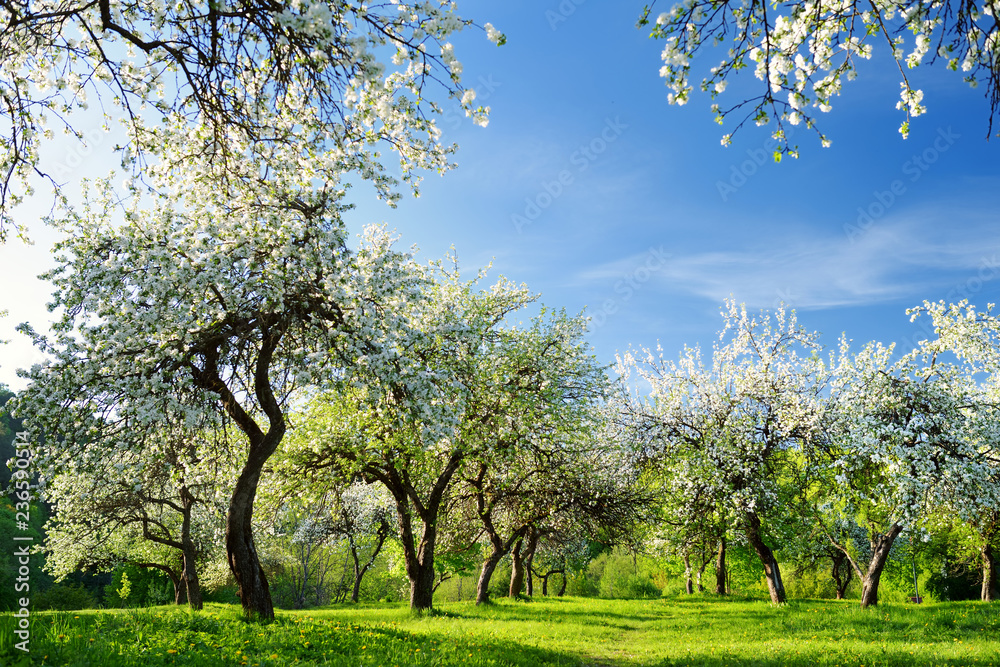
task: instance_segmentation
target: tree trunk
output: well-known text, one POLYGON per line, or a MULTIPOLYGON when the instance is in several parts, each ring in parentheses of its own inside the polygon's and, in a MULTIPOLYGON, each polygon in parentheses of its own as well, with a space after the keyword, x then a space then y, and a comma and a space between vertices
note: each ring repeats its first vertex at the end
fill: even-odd
POLYGON ((991 544, 987 541, 981 550, 982 566, 982 572, 983 576, 981 592, 981 601, 988 602, 996 601, 1000 595, 998 591, 998 584, 997 561, 995 552, 991 544))
POLYGON ((688 595, 693 595, 694 591, 694 588, 692 576, 692 568, 689 555, 686 552, 683 557, 683 560, 685 568, 685 590, 688 595))
POLYGON ((431 610, 433 606, 433 594, 435 586, 435 574, 432 561, 429 563, 425 562, 417 562, 414 572, 411 576, 411 586, 410 605, 411 609, 419 613, 431 610))
POLYGON ((509 593, 510 598, 518 597, 524 589, 526 576, 530 579, 530 567, 539 539, 539 532, 532 528, 525 540, 519 539, 511 551, 512 563, 512 569, 509 593))
POLYGON ((353 562, 354 579, 351 596, 351 603, 359 603, 360 584, 363 575, 357 550, 357 548, 352 535, 349 538, 349 547, 353 562))
POLYGON ((183 514, 181 537, 183 548, 183 569, 181 575, 185 586, 188 602, 191 609, 200 610, 204 607, 196 567, 196 547, 191 536, 191 517, 192 509, 195 499, 185 485, 181 490, 183 514))
POLYGON ((494 550, 484 562, 482 566, 481 573, 477 585, 476 605, 490 604, 489 593, 489 588, 492 576, 503 555, 494 550))
POLYGON ((753 512, 747 512, 746 517, 746 531, 748 542, 758 556, 764 568, 770 596, 772 604, 783 604, 787 599, 780 573, 780 569, 771 549, 765 543, 761 534, 761 523, 759 517, 753 512))
POLYGON ((704 586, 702 582, 703 575, 706 568, 711 559, 703 554, 701 564, 699 568, 696 576, 696 580, 697 588, 698 592, 704 592, 704 586))
POLYGON ((560 589, 557 595, 558 597, 562 597, 566 591, 568 580, 567 576, 564 571, 562 574, 562 581, 560 589))
POLYGON ((878 589, 880 578, 888 557, 892 545, 902 530, 902 526, 894 524, 885 535, 875 535, 871 542, 872 556, 868 568, 862 579, 862 586, 861 607, 865 608, 878 605, 878 589))
POLYGON ((433 595, 435 587, 434 554, 436 538, 436 529, 433 523, 424 523, 420 544, 415 547, 412 541, 404 542, 404 550, 407 573, 411 584, 410 604, 411 610, 420 613, 432 609, 433 603, 433 595))
POLYGON ((350 547, 354 563, 354 573, 355 575, 351 599, 354 604, 359 602, 360 587, 364 576, 373 565, 379 554, 389 534, 390 528, 389 524, 383 519, 376 534, 376 545, 367 561, 364 565, 360 565, 356 543, 352 537, 350 537, 350 547))
POLYGON ((509 590, 509 596, 513 598, 517 597, 522 591, 524 584, 524 565, 522 553, 523 540, 518 540, 511 551, 512 569, 509 590))
POLYGON ((727 593, 726 586, 726 561, 725 563, 726 552, 725 537, 721 537, 716 560, 716 583, 715 592, 719 595, 724 595, 727 593))
POLYGON ((836 552, 832 557, 832 576, 835 582, 836 594, 836 599, 841 600, 845 598, 847 588, 852 578, 853 570, 849 565, 846 569, 846 576, 842 577, 840 573, 846 561, 846 555, 840 552, 836 552))
POLYGON ((533 560, 537 547, 539 539, 539 532, 533 528, 530 534, 529 539, 524 556, 524 561, 526 581, 526 590, 528 597, 533 596, 533 574, 532 572, 533 560))
POLYGON ((253 447, 246 464, 237 481, 228 512, 226 531, 226 542, 228 562, 236 581, 244 615, 252 620, 272 620, 275 616, 267 578, 259 560, 252 529, 253 504, 262 468, 270 453, 253 447))
POLYGON ((181 575, 184 581, 187 600, 191 609, 200 610, 203 608, 203 600, 200 585, 200 581, 197 575, 195 563, 195 552, 193 543, 185 546, 184 559, 184 568, 181 575))
POLYGON ((434 554, 437 534, 436 530, 437 506, 427 507, 422 518, 422 532, 419 544, 415 543, 411 515, 404 495, 404 500, 397 499, 397 512, 399 516, 401 535, 407 573, 411 585, 410 602, 411 610, 419 614, 432 609, 435 585, 434 554))
POLYGON ((542 581, 542 595, 546 597, 548 596, 548 589, 547 582, 548 584, 548 579, 551 573, 550 573, 543 576, 539 575, 542 581))

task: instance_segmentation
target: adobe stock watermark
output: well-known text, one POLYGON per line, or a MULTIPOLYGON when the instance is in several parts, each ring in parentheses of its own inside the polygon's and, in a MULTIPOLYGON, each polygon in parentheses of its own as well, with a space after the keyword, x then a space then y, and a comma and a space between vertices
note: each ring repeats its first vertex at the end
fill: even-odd
MULTIPOLYGON (((995 254, 991 257, 982 257, 975 273, 954 285, 947 293, 943 300, 947 303, 956 303, 964 299, 972 300, 986 285, 1000 276, 1000 256, 995 254)), ((919 317, 912 322, 918 327, 917 331, 908 336, 904 336, 898 343, 893 355, 894 358, 900 357, 919 347, 921 341, 935 338, 936 334, 931 317, 919 317)))
POLYGON ((591 166, 627 130, 629 126, 621 121, 619 116, 612 119, 606 119, 604 127, 593 139, 582 145, 570 155, 569 164, 576 169, 567 168, 560 171, 551 180, 543 181, 536 195, 525 198, 525 206, 522 212, 511 214, 511 222, 519 235, 524 227, 533 223, 574 183, 576 175, 586 172, 591 166))
MULTIPOLYGON (((495 81, 492 74, 478 77, 477 85, 473 89, 476 94, 475 101, 480 104, 488 101, 498 89, 502 86, 501 82, 495 81)), ((458 129, 469 117, 466 113, 459 108, 450 105, 443 113, 441 118, 443 123, 447 124, 452 130, 458 129)))
POLYGON ((614 283, 613 290, 617 296, 604 299, 599 307, 590 318, 590 330, 595 331, 603 326, 609 318, 619 312, 623 304, 627 302, 652 278, 654 274, 663 269, 671 255, 661 246, 657 248, 649 248, 645 255, 645 260, 614 283))
POLYGON ((67 142, 67 147, 60 159, 54 163, 50 169, 52 177, 58 180, 65 180, 78 177, 80 168, 85 167, 97 148, 101 146, 107 141, 110 134, 102 128, 92 128, 81 131, 79 140, 75 142, 67 142))
POLYGON ((906 179, 894 179, 885 190, 877 190, 872 193, 872 200, 865 206, 858 207, 857 211, 858 215, 854 223, 844 224, 844 231, 850 243, 855 243, 871 229, 908 190, 907 182, 916 183, 961 136, 948 127, 947 129, 939 128, 937 134, 932 144, 919 153, 914 155, 901 166, 901 173, 906 179))
POLYGON ((18 533, 13 536, 14 545, 13 562, 17 569, 14 584, 15 593, 26 595, 16 598, 16 609, 13 614, 15 624, 14 636, 21 641, 14 642, 15 648, 26 653, 29 652, 30 634, 30 613, 29 608, 30 578, 31 572, 29 547, 34 538, 30 533, 30 504, 31 496, 29 468, 31 464, 32 454, 26 431, 16 433, 14 445, 15 449, 14 468, 11 479, 15 499, 15 526, 18 533))
POLYGON ((795 308, 798 298, 791 287, 787 287, 784 289, 777 289, 775 292, 776 297, 772 303, 772 307, 776 310, 782 308, 795 308))
POLYGON ((577 11, 578 7, 586 2, 586 0, 561 0, 555 10, 551 9, 545 11, 545 17, 551 30, 555 30, 563 23, 567 21, 577 11))
POLYGON ((1000 273, 1000 258, 995 253, 991 258, 983 257, 980 262, 975 274, 954 286, 947 294, 945 298, 945 302, 954 303, 966 299, 970 299, 982 290, 986 284, 995 279, 1000 273))

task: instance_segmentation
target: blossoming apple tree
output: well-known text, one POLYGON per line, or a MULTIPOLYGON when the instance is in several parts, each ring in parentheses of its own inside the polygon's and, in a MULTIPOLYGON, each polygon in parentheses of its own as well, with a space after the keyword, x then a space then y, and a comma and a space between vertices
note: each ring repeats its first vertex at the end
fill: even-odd
POLYGON ((956 517, 966 522, 975 536, 982 572, 981 600, 994 601, 1000 596, 998 554, 1000 546, 1000 435, 998 431, 1000 403, 1000 321, 991 304, 984 310, 978 310, 963 300, 958 303, 928 302, 910 311, 913 317, 930 317, 936 336, 925 345, 938 354, 951 354, 961 360, 963 371, 978 380, 978 395, 969 412, 970 436, 983 462, 975 473, 953 480, 950 485, 951 496, 946 505, 956 517))
MULTIPOLYGON (((60 129, 84 143, 79 113, 92 104, 104 117, 104 132, 119 118, 125 138, 118 148, 126 168, 140 173, 148 150, 157 150, 147 131, 162 121, 200 127, 218 139, 208 148, 220 164, 239 156, 240 148, 226 140, 235 130, 260 147, 280 148, 289 138, 274 130, 285 107, 309 106, 317 130, 296 135, 296 144, 328 161, 336 161, 374 184, 380 196, 393 202, 397 183, 382 165, 379 149, 388 147, 399 155, 403 181, 416 188, 419 170, 446 171, 454 147, 443 144, 436 122, 444 98, 452 98, 480 124, 486 124, 488 109, 475 104, 475 91, 462 85, 462 67, 448 38, 474 23, 457 15, 455 2, 328 2, 302 0, 266 4, 210 1, 207 5, 161 2, 7 2, 0 4, 0 239, 10 229, 18 230, 11 208, 31 192, 31 176, 44 177, 59 191, 66 176, 41 161, 39 147, 60 129)), ((489 39, 501 44, 505 37, 488 23, 481 27, 489 39)), ((100 143, 100 131, 91 143, 100 143)))
POLYGON ((976 441, 973 416, 980 393, 969 375, 954 364, 945 362, 932 346, 923 345, 892 363, 892 349, 873 343, 851 356, 844 341, 836 364, 827 414, 826 441, 823 454, 815 458, 819 478, 830 495, 818 518, 822 525, 850 519, 863 529, 870 544, 853 545, 838 537, 836 531, 826 529, 830 543, 845 554, 862 584, 861 606, 877 605, 879 581, 893 544, 905 529, 916 538, 933 509, 958 496, 968 496, 969 480, 981 479, 989 464, 976 441))
MULTIPOLYGON (((317 475, 343 479, 355 477, 384 485, 395 500, 407 572, 411 582, 411 607, 419 611, 432 606, 435 571, 433 562, 447 511, 456 498, 458 482, 495 476, 511 460, 532 448, 541 451, 569 427, 567 422, 599 394, 603 374, 583 340, 584 320, 545 311, 524 328, 507 321, 536 299, 526 288, 501 279, 490 288, 480 289, 477 280, 461 281, 456 270, 440 269, 428 302, 419 304, 411 321, 423 323, 424 339, 407 351, 443 386, 442 404, 453 406, 445 428, 432 428, 430 404, 427 413, 404 422, 395 418, 397 397, 388 388, 372 382, 358 394, 341 394, 317 405, 306 415, 296 441, 302 443, 298 460, 317 475)), ((511 546, 501 544, 500 557, 511 546)))
POLYGON ((274 614, 266 578, 258 557, 252 527, 254 501, 263 467, 285 435, 287 406, 307 387, 328 386, 363 371, 393 388, 401 412, 428 403, 435 391, 403 354, 415 333, 402 313, 407 302, 421 298, 421 274, 409 255, 394 250, 392 237, 382 228, 367 228, 357 249, 350 249, 339 215, 341 190, 301 158, 301 145, 260 153, 252 142, 241 143, 241 154, 223 165, 208 148, 215 140, 208 125, 195 130, 168 124, 157 130, 171 139, 145 174, 152 184, 146 192, 132 182, 132 198, 123 201, 108 181, 99 182, 82 211, 70 210, 56 222, 66 237, 57 247, 57 267, 47 275, 56 288, 52 307, 61 313, 50 337, 23 327, 51 359, 26 373, 32 384, 18 407, 36 433, 44 433, 53 456, 67 443, 109 456, 134 443, 120 434, 151 428, 168 420, 197 425, 209 412, 240 431, 245 445, 243 467, 232 482, 226 529, 227 560, 238 584, 244 611, 250 616, 269 618, 274 614))
POLYGON ((787 126, 800 124, 815 131, 825 146, 830 142, 819 129, 816 111, 828 112, 845 81, 856 77, 860 61, 870 59, 877 49, 883 49, 897 64, 901 91, 897 107, 906 116, 899 129, 905 139, 911 118, 924 113, 923 92, 912 85, 907 70, 937 61, 950 70, 962 70, 965 81, 974 87, 984 82, 990 105, 987 136, 992 133, 993 120, 1000 109, 1000 26, 997 22, 999 6, 992 0, 983 3, 905 0, 878 0, 868 3, 827 0, 788 0, 772 3, 750 0, 685 0, 656 15, 653 1, 640 16, 639 26, 652 25, 651 37, 663 40, 661 76, 670 89, 669 102, 684 105, 694 91, 691 79, 692 60, 715 58, 698 85, 714 99, 722 95, 741 70, 751 68, 758 82, 754 95, 739 85, 740 95, 747 98, 725 105, 713 103, 711 108, 720 125, 731 115, 738 119, 734 129, 722 137, 723 145, 750 120, 760 126, 774 122, 773 136, 779 147, 775 155, 796 154, 796 148, 788 143, 787 126))
MULTIPOLYGON (((232 446, 221 429, 187 429, 183 424, 162 425, 118 433, 117 437, 131 441, 107 454, 88 441, 64 441, 57 447, 48 449, 41 467, 45 498, 53 507, 53 514, 46 526, 46 567, 58 578, 85 567, 108 570, 122 562, 163 571, 172 580, 177 605, 184 596, 194 610, 203 607, 197 564, 223 545, 228 482, 238 470, 232 446)), ((97 423, 92 427, 99 431, 103 425, 97 423)))
MULTIPOLYGON (((659 466, 666 475, 682 473, 688 476, 673 482, 690 487, 684 496, 733 516, 748 543, 763 565, 772 602, 783 603, 786 595, 772 540, 783 541, 783 525, 787 521, 805 469, 805 462, 820 431, 826 371, 817 354, 817 335, 800 327, 794 314, 780 310, 755 316, 730 300, 723 310, 724 326, 709 362, 704 362, 698 349, 687 349, 677 362, 646 349, 638 359, 632 352, 619 359, 620 375, 639 378, 651 387, 647 398, 631 395, 623 406, 623 428, 632 433, 633 447, 646 451, 654 469, 659 466)), ((679 504, 680 513, 702 509, 679 504)), ((677 516, 677 522, 694 522, 697 518, 677 516)))

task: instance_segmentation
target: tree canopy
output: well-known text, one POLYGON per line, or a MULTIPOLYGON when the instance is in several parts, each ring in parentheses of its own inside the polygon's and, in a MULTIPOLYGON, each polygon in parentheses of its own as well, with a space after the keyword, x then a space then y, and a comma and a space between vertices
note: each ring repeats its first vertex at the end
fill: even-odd
MULTIPOLYGON (((123 3, 99 2, 5 2, 0 5, 0 214, 0 240, 11 229, 19 230, 11 209, 31 193, 31 176, 45 177, 58 191, 62 185, 40 159, 40 145, 54 136, 53 128, 62 129, 84 142, 87 138, 77 125, 77 113, 93 104, 104 117, 105 130, 120 119, 126 139, 118 148, 126 169, 138 174, 160 137, 153 129, 160 121, 201 126, 214 140, 204 148, 220 164, 230 163, 246 143, 274 148, 276 161, 293 142, 297 151, 372 181, 381 197, 395 201, 397 180, 386 172, 378 148, 388 146, 399 155, 403 181, 416 189, 420 170, 446 171, 454 147, 441 143, 435 117, 443 111, 436 99, 451 97, 479 123, 486 124, 488 109, 475 105, 475 91, 462 86, 462 66, 448 37, 474 23, 457 15, 454 2, 295 2, 123 3), (309 108, 291 135, 280 118, 288 109, 309 108)), ((483 28, 490 39, 501 44, 504 36, 487 23, 483 28)))
POLYGON ((897 107, 904 115, 899 130, 905 139, 911 118, 924 114, 923 91, 912 85, 907 71, 920 65, 939 62, 951 70, 959 71, 973 88, 984 82, 990 106, 986 135, 992 134, 994 118, 1000 110, 1000 25, 997 21, 998 7, 992 0, 985 3, 912 0, 877 0, 873 2, 822 0, 789 0, 773 3, 756 0, 685 0, 656 15, 654 1, 643 10, 638 25, 651 25, 651 37, 664 41, 660 74, 671 91, 669 102, 684 105, 693 94, 692 65, 697 56, 712 63, 697 85, 715 101, 743 69, 751 68, 757 80, 756 91, 738 85, 740 99, 728 104, 712 103, 712 110, 720 125, 732 116, 737 124, 722 137, 723 145, 729 145, 732 135, 750 121, 759 126, 774 123, 772 133, 779 146, 776 157, 797 152, 787 139, 787 125, 802 125, 813 130, 825 146, 831 141, 819 128, 818 112, 827 113, 846 81, 857 77, 859 61, 870 59, 877 48, 885 48, 898 66, 901 92, 897 107))

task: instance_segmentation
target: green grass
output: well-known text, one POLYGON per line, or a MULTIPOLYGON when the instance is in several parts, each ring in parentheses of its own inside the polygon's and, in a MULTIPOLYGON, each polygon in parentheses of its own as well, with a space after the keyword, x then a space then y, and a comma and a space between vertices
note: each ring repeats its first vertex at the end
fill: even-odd
POLYGON ((468 603, 441 604, 433 616, 413 617, 405 606, 384 604, 339 606, 318 610, 279 612, 276 622, 264 625, 241 621, 238 608, 212 604, 198 614, 170 607, 124 611, 108 610, 33 614, 29 655, 13 649, 11 615, 0 617, 0 662, 1 666, 46 665, 73 667, 128 667, 248 665, 262 667, 294 665, 435 665, 504 666, 571 665, 575 666, 676 665, 1000 665, 1000 606, 973 602, 923 605, 884 605, 875 610, 859 610, 856 602, 796 601, 778 608, 764 602, 700 597, 637 601, 545 598, 527 602, 502 600, 484 609, 468 603))

